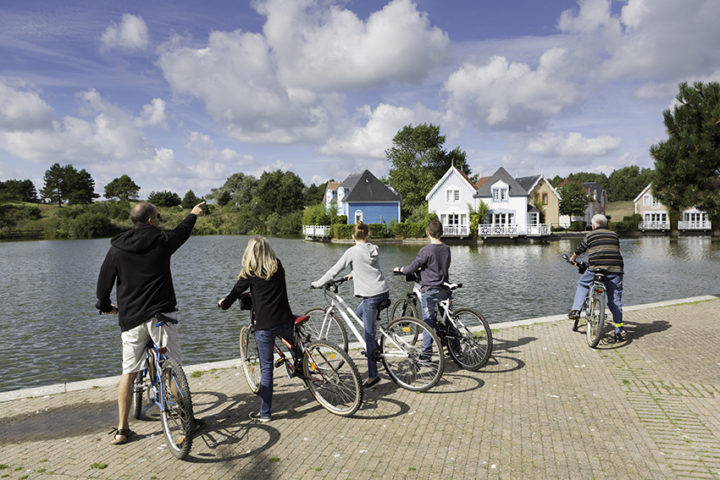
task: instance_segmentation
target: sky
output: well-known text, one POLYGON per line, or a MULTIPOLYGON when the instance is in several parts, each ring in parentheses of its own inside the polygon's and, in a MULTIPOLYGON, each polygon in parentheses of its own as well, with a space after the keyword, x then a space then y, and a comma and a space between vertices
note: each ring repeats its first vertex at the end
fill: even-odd
POLYGON ((583 171, 607 173, 629 165, 653 167, 649 147, 667 137, 661 115, 673 105, 679 82, 720 81, 720 0, 259 0, 141 0, 1 0, 0 5, 0 179, 31 179, 40 191, 45 172, 54 162, 89 171, 99 194, 111 180, 127 173, 141 188, 140 197, 163 190, 204 195, 238 171, 253 176, 277 169, 294 171, 308 186, 368 169, 381 178, 391 167, 385 155, 395 134, 406 125, 436 124, 446 138, 445 148, 464 150, 473 175, 488 176, 502 166, 515 177, 538 174, 550 177, 583 171))

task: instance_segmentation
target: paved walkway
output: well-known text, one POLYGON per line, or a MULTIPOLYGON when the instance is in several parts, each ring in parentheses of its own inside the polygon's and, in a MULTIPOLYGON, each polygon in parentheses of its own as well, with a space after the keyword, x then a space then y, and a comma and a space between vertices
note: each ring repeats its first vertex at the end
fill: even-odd
POLYGON ((320 408, 300 382, 276 375, 273 420, 265 425, 248 420, 247 415, 260 401, 250 393, 236 363, 220 368, 203 367, 189 375, 196 415, 207 419, 207 427, 195 440, 189 461, 176 461, 166 449, 159 420, 131 422, 139 437, 125 446, 110 446, 108 432, 115 422, 115 387, 106 381, 87 382, 82 389, 11 400, 18 393, 5 393, 0 404, 0 478, 99 479, 391 479, 468 479, 483 478, 528 479, 631 478, 635 479, 720 478, 720 300, 710 296, 668 306, 648 305, 626 309, 626 324, 632 340, 622 344, 602 344, 595 350, 588 348, 583 335, 571 331, 569 321, 553 317, 517 323, 495 330, 495 355, 488 366, 479 372, 462 371, 449 362, 441 384, 429 393, 414 393, 396 387, 383 373, 383 382, 367 393, 365 403, 354 418, 337 417, 320 408))

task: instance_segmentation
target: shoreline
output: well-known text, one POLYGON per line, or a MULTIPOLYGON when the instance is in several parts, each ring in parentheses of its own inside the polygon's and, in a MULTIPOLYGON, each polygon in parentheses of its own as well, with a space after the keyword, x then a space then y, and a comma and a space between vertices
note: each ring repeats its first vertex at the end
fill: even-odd
MULTIPOLYGON (((61 383, 0 392, 0 403, 26 398, 43 397, 76 391, 116 385, 121 375, 112 376, 93 379, 61 383)), ((622 307, 624 312, 628 312, 652 308, 657 308, 690 303, 696 303, 718 299, 720 297, 712 295, 704 295, 700 296, 683 298, 622 307)), ((491 330, 505 329, 536 324, 567 320, 567 314, 553 315, 499 323, 490 323, 491 330)), ((215 369, 222 369, 240 366, 240 358, 189 365, 183 365, 184 373, 189 377, 196 371, 205 372, 215 369)))

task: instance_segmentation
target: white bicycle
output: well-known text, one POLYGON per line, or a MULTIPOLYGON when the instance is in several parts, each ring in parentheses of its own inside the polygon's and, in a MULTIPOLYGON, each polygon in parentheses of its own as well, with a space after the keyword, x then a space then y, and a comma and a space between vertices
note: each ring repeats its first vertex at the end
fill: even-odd
MULTIPOLYGON (((383 325, 381 318, 381 312, 386 310, 390 305, 389 299, 377 305, 378 324, 376 333, 380 343, 374 353, 375 361, 381 361, 390 377, 401 387, 415 391, 426 391, 438 383, 444 370, 444 359, 439 338, 423 322, 411 317, 401 317, 383 325), (423 350, 422 340, 418 341, 418 336, 424 333, 431 336, 432 344, 423 350)), ((347 329, 349 329, 365 352, 367 351, 364 336, 357 328, 356 324, 363 328, 363 322, 338 293, 338 286, 348 280, 344 278, 332 280, 321 287, 324 291, 325 296, 329 301, 327 306, 310 309, 306 314, 310 317, 305 323, 305 333, 310 335, 310 341, 332 341, 347 351, 349 347, 347 329)))

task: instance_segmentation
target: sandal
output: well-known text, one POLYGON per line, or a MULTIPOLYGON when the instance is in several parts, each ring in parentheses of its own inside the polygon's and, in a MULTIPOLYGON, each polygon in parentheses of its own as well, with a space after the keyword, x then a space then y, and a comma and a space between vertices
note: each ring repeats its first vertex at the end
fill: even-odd
POLYGON ((127 429, 119 429, 115 428, 108 434, 114 434, 113 440, 109 443, 112 445, 121 445, 127 443, 134 434, 133 430, 127 429))

